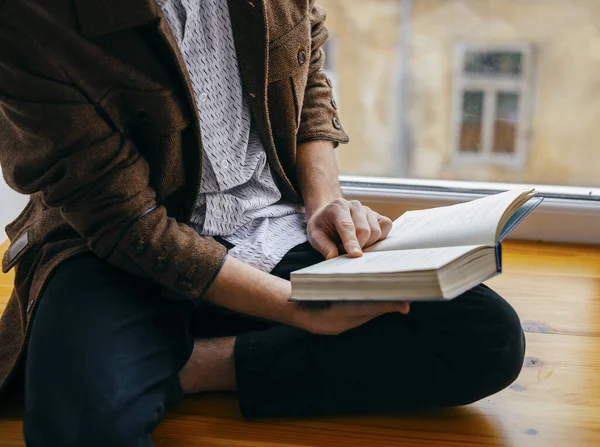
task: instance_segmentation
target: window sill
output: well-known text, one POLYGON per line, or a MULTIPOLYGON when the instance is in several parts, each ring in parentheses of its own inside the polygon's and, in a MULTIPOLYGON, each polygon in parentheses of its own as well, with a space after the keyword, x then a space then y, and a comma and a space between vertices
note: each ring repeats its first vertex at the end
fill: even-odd
MULTIPOLYGON (((377 178, 371 177, 341 176, 342 189, 347 198, 360 200, 379 212, 395 219, 408 210, 450 205, 464 202, 520 186, 515 184, 426 180, 377 178)), ((584 244, 600 244, 600 188, 570 187, 535 185, 539 195, 545 198, 544 202, 510 234, 511 239, 584 244)))

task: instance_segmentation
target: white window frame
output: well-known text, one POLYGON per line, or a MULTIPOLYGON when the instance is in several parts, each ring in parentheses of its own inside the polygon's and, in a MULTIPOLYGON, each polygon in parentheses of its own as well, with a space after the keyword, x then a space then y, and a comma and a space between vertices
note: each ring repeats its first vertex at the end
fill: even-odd
POLYGON ((465 42, 460 42, 455 45, 452 111, 452 164, 456 166, 475 165, 501 166, 511 169, 521 169, 526 165, 531 129, 533 90, 533 53, 532 46, 527 43, 515 43, 493 44, 465 42), (519 95, 518 120, 514 153, 493 153, 494 135, 494 125, 497 102, 497 93, 515 93, 519 95), (522 56, 522 72, 520 76, 469 74, 465 72, 465 60, 467 52, 519 52, 522 56), (482 91, 484 95, 481 141, 481 152, 460 152, 460 145, 463 109, 463 91, 482 91))
MULTIPOLYGON (((434 180, 420 180, 400 178, 363 177, 357 176, 340 176, 345 198, 360 200, 374 209, 391 217, 396 217, 411 209, 421 209, 456 204, 526 185, 505 183, 434 180)), ((509 239, 550 242, 600 245, 600 188, 547 185, 535 185, 538 194, 544 198, 543 203, 510 234, 509 239)))

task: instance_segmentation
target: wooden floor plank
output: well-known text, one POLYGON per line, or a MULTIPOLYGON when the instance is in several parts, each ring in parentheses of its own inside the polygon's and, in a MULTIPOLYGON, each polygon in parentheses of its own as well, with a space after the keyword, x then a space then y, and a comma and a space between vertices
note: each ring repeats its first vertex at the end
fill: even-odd
POLYGON ((600 278, 537 275, 529 273, 508 272, 502 276, 492 279, 486 283, 512 304, 518 313, 526 331, 533 332, 600 336, 600 278))
MULTIPOLYGON (((518 311, 527 329, 527 359, 520 377, 510 388, 478 403, 464 408, 384 417, 344 418, 314 420, 246 422, 241 417, 234 397, 227 395, 209 395, 188 399, 173 409, 154 434, 156 445, 163 447, 195 446, 210 447, 358 447, 417 446, 421 447, 486 446, 548 446, 583 447, 600 445, 600 306, 600 249, 596 247, 580 247, 565 245, 511 242, 504 245, 504 274, 488 283, 511 302, 518 311)), ((0 420, 0 447, 23 447, 21 421, 17 418, 0 420)), ((7 299, 12 279, 9 275, 0 275, 0 308, 7 299)))
POLYGON ((579 246, 509 241, 503 245, 503 274, 491 280, 487 284, 508 300, 515 308, 523 321, 526 331, 563 334, 600 336, 600 247, 592 246, 579 246))
POLYGON ((560 276, 588 277, 597 278, 600 271, 600 262, 598 258, 600 254, 600 246, 586 246, 565 244, 543 243, 524 241, 508 241, 503 244, 504 273, 519 272, 543 275, 560 276))

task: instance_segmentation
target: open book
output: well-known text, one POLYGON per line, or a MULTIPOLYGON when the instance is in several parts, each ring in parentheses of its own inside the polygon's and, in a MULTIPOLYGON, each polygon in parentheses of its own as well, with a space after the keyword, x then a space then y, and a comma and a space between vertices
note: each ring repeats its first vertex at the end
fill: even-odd
POLYGON ((451 299, 500 273, 502 268, 500 243, 543 199, 536 196, 534 187, 527 187, 498 194, 456 205, 418 211, 409 211, 396 220, 388 238, 367 249, 361 258, 354 258, 344 255, 295 272, 291 274, 292 301, 351 301, 384 300, 406 301, 451 299))

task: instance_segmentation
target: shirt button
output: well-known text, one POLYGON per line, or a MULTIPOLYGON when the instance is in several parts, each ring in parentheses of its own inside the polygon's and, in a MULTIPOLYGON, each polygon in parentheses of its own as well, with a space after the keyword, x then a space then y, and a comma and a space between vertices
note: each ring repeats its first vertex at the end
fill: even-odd
POLYGON ((208 97, 209 96, 205 93, 202 93, 199 98, 202 103, 203 101, 203 103, 207 101, 208 97))
POLYGON ((333 124, 333 125, 336 129, 340 130, 342 127, 341 123, 338 117, 336 116, 334 116, 332 120, 333 124))
POLYGON ((333 85, 331 80, 328 76, 326 79, 326 81, 327 83, 330 88, 333 88, 333 85))
POLYGON ((35 303, 35 299, 30 299, 32 300, 29 300, 26 312, 29 313, 31 312, 35 303))
POLYGON ((227 169, 229 168, 229 164, 228 160, 223 160, 221 163, 221 165, 223 169, 227 169))
POLYGON ((332 98, 331 103, 333 108, 337 110, 338 106, 337 107, 337 103, 334 98, 332 98))
POLYGON ((298 62, 301 66, 305 64, 307 60, 307 56, 306 51, 302 49, 302 50, 299 51, 298 56, 298 62))

